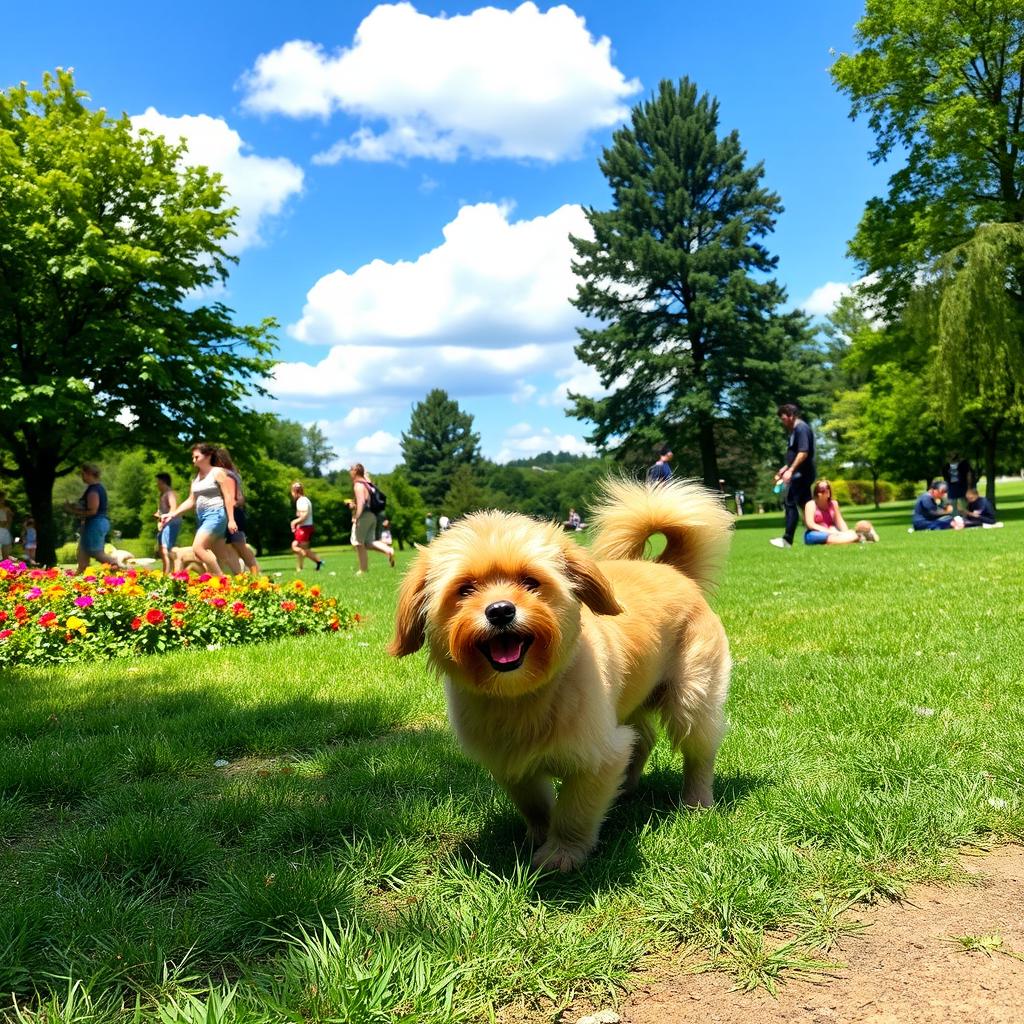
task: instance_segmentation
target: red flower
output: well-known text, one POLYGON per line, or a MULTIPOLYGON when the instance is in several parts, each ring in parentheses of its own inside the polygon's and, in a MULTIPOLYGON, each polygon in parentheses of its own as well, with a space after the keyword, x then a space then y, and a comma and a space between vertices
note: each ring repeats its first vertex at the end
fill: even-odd
POLYGON ((7 612, 3 611, 0 611, 0 622, 4 622, 6 621, 8 617, 7 612))
POLYGON ((152 625, 157 625, 165 619, 165 613, 159 609, 151 608, 145 613, 145 618, 148 623, 152 625))
POLYGON ((136 630, 140 629, 142 624, 142 619, 139 617, 135 617, 131 624, 131 629, 136 630))
POLYGON ((0 631, 0 640, 4 640, 13 634, 13 630, 9 629, 4 629, 6 630, 0 631))
POLYGON ((231 607, 232 612, 237 615, 245 611, 246 609, 244 603, 240 601, 236 601, 231 607))
POLYGON ((296 602, 288 600, 283 600, 280 605, 283 610, 287 612, 294 611, 296 608, 296 602))
POLYGON ((57 617, 56 613, 50 611, 43 614, 38 620, 40 625, 45 627, 50 625, 56 621, 57 617))
POLYGON ((187 609, 187 604, 184 602, 178 601, 173 603, 172 608, 178 611, 183 611, 187 609))
POLYGON ((339 619, 333 619, 330 624, 330 629, 333 631, 337 631, 340 626, 339 619))
POLYGON ((24 605, 18 604, 14 610, 15 619, 22 620, 27 618, 29 613, 24 605))

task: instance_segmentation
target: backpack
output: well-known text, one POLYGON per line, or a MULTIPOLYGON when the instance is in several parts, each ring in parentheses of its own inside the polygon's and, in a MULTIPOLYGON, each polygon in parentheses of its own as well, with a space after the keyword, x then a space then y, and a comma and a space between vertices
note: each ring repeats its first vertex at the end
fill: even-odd
POLYGON ((375 485, 366 480, 368 495, 365 507, 371 512, 378 515, 384 511, 387 502, 386 495, 375 485))

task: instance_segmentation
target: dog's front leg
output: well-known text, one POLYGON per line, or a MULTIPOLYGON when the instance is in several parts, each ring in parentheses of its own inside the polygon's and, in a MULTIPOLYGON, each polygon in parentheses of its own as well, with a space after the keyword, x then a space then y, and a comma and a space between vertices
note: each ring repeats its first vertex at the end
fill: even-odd
POLYGON ((632 728, 621 726, 615 729, 614 743, 610 745, 607 758, 597 767, 582 770, 564 777, 554 809, 548 838, 533 858, 534 866, 568 872, 581 865, 596 845, 600 828, 612 802, 622 786, 636 737, 632 728))
POLYGON ((498 778, 498 780, 527 823, 530 841, 536 845, 544 842, 549 830, 552 812, 555 802, 555 795, 552 781, 549 775, 539 772, 522 779, 511 780, 498 778))

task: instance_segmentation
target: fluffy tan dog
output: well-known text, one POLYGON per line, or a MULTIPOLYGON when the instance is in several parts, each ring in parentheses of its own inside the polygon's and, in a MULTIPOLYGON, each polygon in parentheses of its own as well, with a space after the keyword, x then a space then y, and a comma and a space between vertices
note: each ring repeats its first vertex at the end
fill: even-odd
POLYGON ((600 827, 618 791, 634 789, 656 739, 651 717, 657 715, 685 762, 682 802, 697 807, 711 804, 714 760, 723 732, 723 711, 731 665, 725 632, 702 594, 727 550, 732 520, 716 495, 695 483, 678 481, 651 486, 615 480, 606 484, 603 504, 591 520, 597 532, 591 553, 555 524, 543 524, 518 514, 483 512, 466 517, 421 550, 402 583, 391 653, 401 658, 427 643, 431 665, 444 677, 450 720, 464 750, 490 770, 524 816, 537 849, 533 863, 569 872, 583 862, 596 844, 600 827), (641 559, 649 537, 663 533, 668 545, 655 562, 641 559), (563 779, 556 800, 552 777, 563 779))
POLYGON ((170 554, 172 566, 172 571, 177 572, 193 571, 200 573, 205 572, 205 567, 196 556, 191 546, 175 546, 170 549, 170 554))

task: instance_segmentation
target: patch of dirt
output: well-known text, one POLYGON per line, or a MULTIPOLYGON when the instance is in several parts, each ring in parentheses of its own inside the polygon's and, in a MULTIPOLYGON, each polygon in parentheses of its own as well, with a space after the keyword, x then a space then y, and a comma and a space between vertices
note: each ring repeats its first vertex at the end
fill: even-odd
MULTIPOLYGON (((965 1021, 981 1024, 1019 1024, 1024 1018, 1024 865, 1024 847, 1008 845, 982 857, 962 857, 963 868, 977 883, 952 887, 924 886, 912 891, 906 903, 854 910, 851 918, 868 926, 863 931, 844 938, 824 957, 843 966, 832 973, 789 982, 779 987, 777 998, 762 990, 746 993, 732 990, 732 979, 719 972, 657 980, 635 991, 617 1010, 622 1024, 893 1024, 942 1024, 965 1021), (1002 945, 990 953, 964 950, 957 937, 1000 937, 1002 945)), ((580 1016, 569 1011, 561 1019, 574 1022, 580 1016)))

